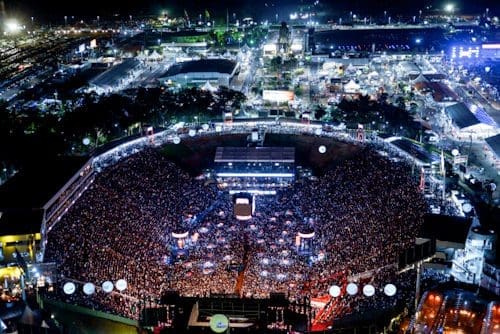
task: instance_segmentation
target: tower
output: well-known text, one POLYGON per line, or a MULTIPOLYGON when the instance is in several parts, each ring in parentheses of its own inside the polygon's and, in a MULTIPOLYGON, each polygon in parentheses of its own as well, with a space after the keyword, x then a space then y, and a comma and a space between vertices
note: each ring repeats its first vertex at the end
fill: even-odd
POLYGON ((290 35, 291 35, 290 31, 286 22, 282 22, 281 25, 279 32, 278 43, 278 51, 281 53, 287 53, 289 49, 290 39, 290 35))
POLYGON ((423 167, 421 168, 420 181, 419 188, 422 193, 425 189, 425 171, 423 167))
POLYGON ((358 141, 363 142, 364 142, 365 138, 365 134, 363 125, 362 124, 358 124, 358 128, 356 132, 356 136, 358 141))

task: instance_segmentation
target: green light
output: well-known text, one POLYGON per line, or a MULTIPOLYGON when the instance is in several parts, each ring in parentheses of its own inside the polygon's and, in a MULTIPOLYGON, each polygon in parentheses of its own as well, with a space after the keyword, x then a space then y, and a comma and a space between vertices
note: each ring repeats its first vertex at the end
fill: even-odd
POLYGON ((214 314, 211 318, 209 325, 211 330, 216 333, 222 333, 226 331, 229 327, 229 320, 225 315, 219 314, 214 314))

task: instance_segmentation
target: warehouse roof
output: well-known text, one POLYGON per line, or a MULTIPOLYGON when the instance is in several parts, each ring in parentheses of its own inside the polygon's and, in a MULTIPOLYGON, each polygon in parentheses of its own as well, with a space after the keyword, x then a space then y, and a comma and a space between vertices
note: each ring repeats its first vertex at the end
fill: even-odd
POLYGON ((464 103, 460 102, 447 107, 445 109, 446 112, 459 129, 463 129, 480 123, 479 121, 466 105, 464 103))
POLYGON ((231 60, 225 59, 199 59, 201 60, 196 60, 177 63, 171 66, 161 77, 169 77, 174 76, 179 74, 196 73, 205 72, 209 73, 211 72, 215 72, 227 74, 232 74, 237 66, 237 63, 231 60))

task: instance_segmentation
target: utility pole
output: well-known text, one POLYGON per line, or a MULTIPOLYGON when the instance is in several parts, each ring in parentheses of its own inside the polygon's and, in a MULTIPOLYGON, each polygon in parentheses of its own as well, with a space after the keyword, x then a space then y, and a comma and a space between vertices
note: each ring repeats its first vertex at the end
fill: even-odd
POLYGON ((442 195, 443 205, 446 197, 446 172, 444 155, 444 151, 442 149, 441 152, 440 171, 442 175, 442 195))
POLYGON ((414 301, 415 310, 417 310, 418 304, 420 297, 420 292, 421 286, 420 288, 421 282, 421 278, 422 262, 424 261, 418 261, 416 265, 417 275, 416 275, 415 302, 414 301))

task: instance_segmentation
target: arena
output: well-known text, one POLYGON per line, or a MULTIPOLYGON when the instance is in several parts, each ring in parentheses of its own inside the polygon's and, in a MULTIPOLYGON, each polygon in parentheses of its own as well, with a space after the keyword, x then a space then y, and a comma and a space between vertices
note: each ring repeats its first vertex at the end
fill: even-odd
POLYGON ((414 278, 399 272, 396 264, 398 255, 413 244, 427 207, 407 164, 401 161, 392 161, 378 152, 374 147, 311 136, 272 135, 266 139, 264 146, 285 144, 295 147, 297 164, 313 171, 313 176, 303 172, 290 186, 278 189, 275 196, 255 196, 255 212, 250 220, 237 220, 233 214, 233 198, 228 192, 221 189, 210 174, 200 172, 209 168, 218 145, 242 145, 246 137, 230 136, 188 138, 180 144, 146 148, 102 170, 50 232, 45 250, 45 261, 56 262, 61 284, 70 281, 80 284, 91 282, 98 287, 95 294, 87 295, 79 289, 74 293, 65 295, 59 287, 48 297, 138 320, 146 303, 158 303, 165 293, 174 291, 184 297, 205 297, 209 295, 229 295, 243 298, 266 299, 273 293, 283 293, 290 302, 307 301, 321 306, 306 311, 310 325, 331 324, 377 309, 390 310, 411 301, 414 278), (368 297, 360 293, 351 295, 346 293, 346 285, 355 281, 361 290, 365 283, 375 287, 375 296, 368 297), (123 278, 128 284, 120 293, 105 293, 99 288, 104 281, 114 282, 123 278), (304 251, 295 237, 304 231, 313 232, 315 236, 304 251), (333 299, 328 293, 332 284, 341 287, 342 298, 333 299), (389 297, 382 292, 389 282, 398 288, 397 295, 389 297), (180 231, 189 233, 180 246, 172 235, 180 231), (327 152, 323 155, 314 147, 326 143, 327 152))

